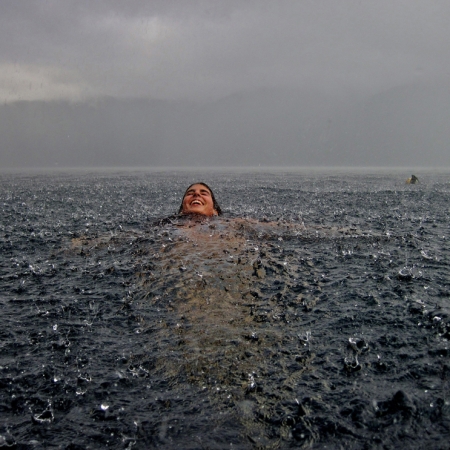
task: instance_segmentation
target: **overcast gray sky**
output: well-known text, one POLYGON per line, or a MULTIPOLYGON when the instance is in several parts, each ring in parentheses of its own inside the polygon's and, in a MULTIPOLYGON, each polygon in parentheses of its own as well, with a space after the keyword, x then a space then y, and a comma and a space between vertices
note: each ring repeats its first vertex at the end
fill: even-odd
POLYGON ((30 166, 147 166, 202 165, 216 166, 369 165, 450 166, 450 0, 0 0, 0 168, 30 166))
POLYGON ((371 93, 420 80, 431 80, 448 77, 450 70, 450 0, 162 0, 2 0, 0 4, 0 97, 3 102, 43 99, 65 99, 76 100, 99 96, 210 100, 245 90, 263 87, 290 87, 339 93, 353 91, 371 93))

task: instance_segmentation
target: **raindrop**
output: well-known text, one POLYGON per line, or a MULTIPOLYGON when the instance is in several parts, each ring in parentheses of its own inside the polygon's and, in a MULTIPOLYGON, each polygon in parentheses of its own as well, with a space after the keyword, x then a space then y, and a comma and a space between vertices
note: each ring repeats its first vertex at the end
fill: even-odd
POLYGON ((400 269, 397 276, 399 280, 406 281, 410 281, 413 277, 412 273, 412 269, 407 267, 403 267, 405 268, 400 269))
POLYGON ((348 372, 353 373, 351 372, 356 372, 362 369, 362 366, 359 362, 357 358, 358 357, 353 358, 355 359, 345 358, 344 362, 344 366, 347 371, 348 372))
POLYGON ((363 339, 351 337, 350 339, 349 337, 349 345, 352 349, 358 353, 365 353, 369 350, 369 346, 367 342, 363 339))
POLYGON ((305 335, 298 335, 299 339, 303 344, 305 346, 309 344, 311 339, 311 333, 310 331, 306 331, 305 335))

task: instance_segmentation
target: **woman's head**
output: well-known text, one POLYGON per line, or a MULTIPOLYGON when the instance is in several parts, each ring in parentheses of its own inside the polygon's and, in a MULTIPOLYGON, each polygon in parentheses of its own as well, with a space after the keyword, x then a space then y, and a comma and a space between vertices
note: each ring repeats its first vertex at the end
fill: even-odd
POLYGON ((179 210, 179 214, 188 214, 193 213, 208 216, 221 215, 221 209, 217 202, 211 189, 205 183, 199 182, 201 183, 194 183, 188 187, 185 193, 179 210))

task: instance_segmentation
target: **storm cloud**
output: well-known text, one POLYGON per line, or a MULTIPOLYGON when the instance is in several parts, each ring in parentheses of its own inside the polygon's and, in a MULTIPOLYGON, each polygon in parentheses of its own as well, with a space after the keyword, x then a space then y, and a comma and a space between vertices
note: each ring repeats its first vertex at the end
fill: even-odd
POLYGON ((450 136, 444 123, 449 123, 450 7, 449 1, 394 0, 250 1, 106 1, 64 0, 22 1, 4 0, 0 6, 0 129, 1 163, 3 167, 70 165, 259 165, 450 165, 446 149, 450 136))

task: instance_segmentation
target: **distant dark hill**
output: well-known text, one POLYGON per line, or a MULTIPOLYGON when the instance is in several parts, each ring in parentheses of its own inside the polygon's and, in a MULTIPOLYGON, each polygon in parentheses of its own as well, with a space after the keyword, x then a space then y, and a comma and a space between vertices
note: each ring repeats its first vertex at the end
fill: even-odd
POLYGON ((334 120, 327 134, 326 146, 330 149, 330 158, 333 163, 338 163, 342 159, 346 161, 352 159, 355 165, 389 165, 450 166, 450 83, 431 86, 416 85, 394 88, 379 94, 342 111, 339 117, 334 120))
POLYGON ((260 90, 235 94, 217 101, 201 105, 196 103, 138 99, 124 100, 105 98, 83 103, 57 102, 19 102, 0 106, 0 167, 104 166, 247 166, 267 165, 286 166, 329 165, 422 166, 450 166, 449 146, 450 140, 450 87, 442 83, 431 87, 419 85, 395 88, 366 99, 339 99, 312 93, 284 90, 260 90))

